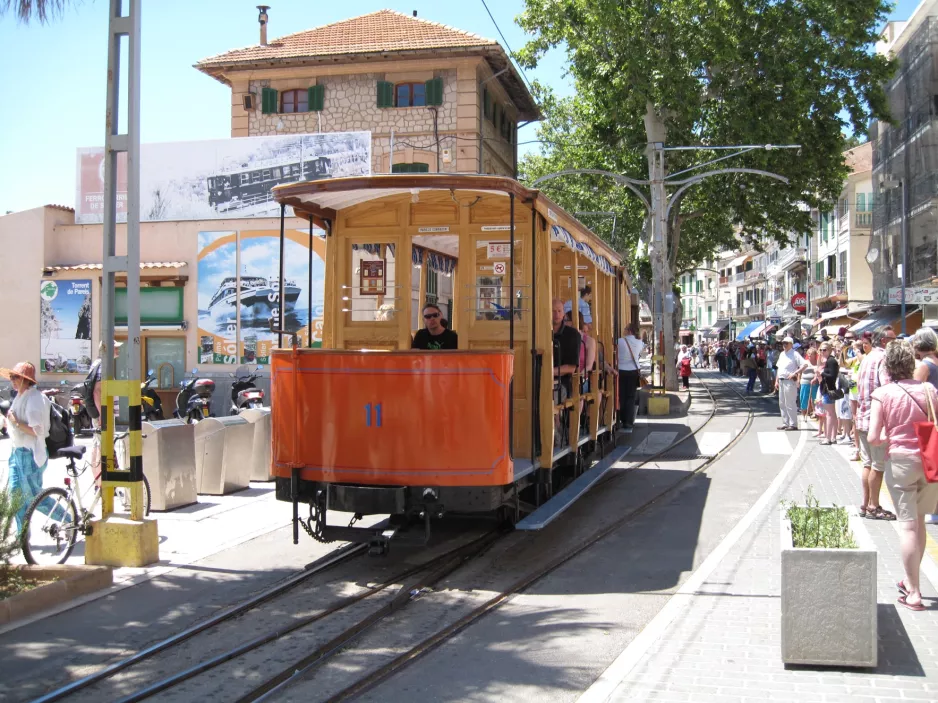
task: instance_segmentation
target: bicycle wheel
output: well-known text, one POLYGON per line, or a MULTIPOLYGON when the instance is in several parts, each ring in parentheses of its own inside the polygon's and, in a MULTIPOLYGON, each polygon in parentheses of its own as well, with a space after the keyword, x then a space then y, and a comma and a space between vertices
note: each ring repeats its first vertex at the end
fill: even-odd
MULTIPOLYGON (((129 513, 131 508, 130 501, 130 492, 122 487, 115 489, 115 508, 120 506, 123 511, 129 513)), ((148 516, 151 509, 151 494, 149 482, 144 474, 143 479, 144 516, 148 516)))
POLYGON ((23 531, 20 537, 20 543, 26 562, 35 565, 48 565, 64 563, 74 548, 78 532, 78 516, 75 504, 63 488, 53 487, 43 491, 35 498, 26 511, 23 531))

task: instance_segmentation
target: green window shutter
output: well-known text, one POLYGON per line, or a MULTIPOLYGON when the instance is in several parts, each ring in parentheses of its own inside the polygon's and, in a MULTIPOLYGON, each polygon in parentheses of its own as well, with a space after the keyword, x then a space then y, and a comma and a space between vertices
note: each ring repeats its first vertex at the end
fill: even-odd
POLYGON ((270 106, 270 88, 264 87, 262 90, 261 100, 262 104, 262 114, 270 114, 271 111, 270 106))
POLYGON ((483 115, 486 119, 490 118, 491 113, 492 109, 492 103, 491 96, 487 89, 483 89, 483 115))
POLYGON ((377 86, 377 107, 382 108, 389 108, 394 106, 393 99, 394 88, 393 83, 386 81, 378 81, 377 86))
POLYGON ((492 118, 492 122, 496 129, 498 128, 500 116, 500 106, 496 103, 494 103, 493 106, 492 118))
POLYGON ((442 78, 434 78, 425 82, 426 105, 443 105, 443 82, 442 78))
POLYGON ((308 88, 308 111, 322 111, 324 108, 324 101, 325 85, 315 85, 308 88))

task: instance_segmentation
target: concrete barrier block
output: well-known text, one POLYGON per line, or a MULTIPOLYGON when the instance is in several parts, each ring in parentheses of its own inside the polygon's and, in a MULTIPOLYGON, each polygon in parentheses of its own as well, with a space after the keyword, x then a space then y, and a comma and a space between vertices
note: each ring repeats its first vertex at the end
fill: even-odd
POLYGON ((877 619, 877 552, 860 520, 851 515, 850 525, 859 549, 827 549, 795 548, 792 543, 791 527, 783 510, 781 520, 781 653, 784 664, 860 667, 875 667, 877 663, 878 624, 877 619))

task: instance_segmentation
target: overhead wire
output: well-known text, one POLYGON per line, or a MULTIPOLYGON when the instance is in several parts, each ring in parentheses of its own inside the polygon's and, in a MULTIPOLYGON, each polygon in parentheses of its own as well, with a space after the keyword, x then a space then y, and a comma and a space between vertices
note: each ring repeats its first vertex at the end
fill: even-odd
POLYGON ((507 50, 510 57, 514 62, 526 84, 531 92, 533 97, 534 90, 532 84, 528 79, 515 54, 512 50, 494 17, 491 12, 485 0, 481 0, 483 6, 488 14, 494 25, 507 50))

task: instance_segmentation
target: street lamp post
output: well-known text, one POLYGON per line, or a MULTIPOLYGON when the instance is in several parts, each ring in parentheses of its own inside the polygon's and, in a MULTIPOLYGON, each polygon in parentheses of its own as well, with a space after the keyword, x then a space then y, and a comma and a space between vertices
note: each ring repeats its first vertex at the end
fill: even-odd
POLYGON ((892 190, 898 187, 900 191, 901 202, 900 237, 901 257, 900 272, 901 334, 905 335, 907 331, 907 325, 906 316, 907 312, 906 297, 907 263, 907 231, 908 223, 906 178, 896 179, 893 175, 883 176, 880 182, 881 191, 892 190))

